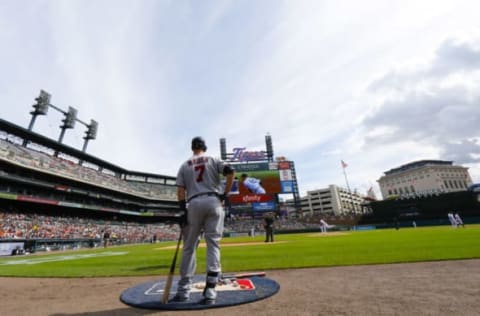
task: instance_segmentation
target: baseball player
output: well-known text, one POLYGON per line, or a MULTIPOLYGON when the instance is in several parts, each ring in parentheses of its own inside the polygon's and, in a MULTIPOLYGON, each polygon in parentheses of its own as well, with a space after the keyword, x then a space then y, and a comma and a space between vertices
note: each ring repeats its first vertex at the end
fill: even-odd
POLYGON ((453 214, 454 213, 449 212, 447 215, 451 224, 452 228, 457 228, 457 223, 453 214))
POLYGON ((327 228, 329 227, 328 223, 322 218, 320 220, 320 225, 321 231, 322 233, 326 233, 327 232, 327 228))
POLYGON ((245 173, 241 175, 241 182, 251 193, 258 194, 264 194, 266 193, 265 189, 261 186, 261 180, 251 177, 247 177, 249 176, 245 173))
POLYGON ((462 226, 464 229, 465 227, 464 223, 463 221, 457 212, 456 214, 455 212, 454 217, 454 218, 456 222, 457 226, 463 225, 462 226))
POLYGON ((175 301, 187 301, 190 297, 190 291, 196 268, 196 248, 202 230, 207 246, 207 271, 206 284, 201 303, 207 305, 214 304, 217 296, 215 288, 221 271, 219 242, 223 234, 224 216, 223 202, 231 189, 235 173, 232 167, 221 160, 214 158, 205 154, 207 147, 204 140, 200 137, 192 138, 191 147, 194 155, 184 162, 179 169, 176 182, 177 188, 177 197, 179 201, 180 209, 184 211, 183 221, 184 243, 180 267, 180 280, 178 281, 177 292, 173 299, 175 301), (220 173, 226 177, 225 189, 221 186, 220 173))

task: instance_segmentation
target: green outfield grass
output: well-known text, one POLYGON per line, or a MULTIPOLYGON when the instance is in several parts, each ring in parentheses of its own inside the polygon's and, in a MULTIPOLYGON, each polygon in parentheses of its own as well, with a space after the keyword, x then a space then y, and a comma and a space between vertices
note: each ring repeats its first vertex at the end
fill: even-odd
MULTIPOLYGON (((312 267, 391 263, 480 258, 480 225, 470 225, 466 228, 451 229, 450 227, 403 228, 397 231, 392 229, 321 234, 317 233, 276 235, 276 243, 263 243, 263 236, 235 238, 223 238, 222 243, 222 265, 224 272, 249 271, 312 267), (248 245, 237 245, 245 242, 248 245)), ((162 275, 167 275, 173 257, 175 242, 103 248, 91 250, 70 251, 14 257, 0 257, 0 276, 61 277, 72 277, 162 275)), ((198 251, 198 262, 197 273, 205 272, 205 248, 201 247, 198 251)))

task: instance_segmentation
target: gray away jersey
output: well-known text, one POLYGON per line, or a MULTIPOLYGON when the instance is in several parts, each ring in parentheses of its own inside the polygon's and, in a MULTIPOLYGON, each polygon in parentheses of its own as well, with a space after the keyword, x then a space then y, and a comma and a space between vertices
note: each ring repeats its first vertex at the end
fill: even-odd
POLYGON ((220 179, 220 175, 223 171, 225 164, 225 162, 215 158, 203 154, 201 155, 193 156, 181 165, 177 175, 176 185, 185 188, 187 192, 187 200, 191 198, 191 197, 200 193, 213 192, 221 194, 224 192, 223 191, 220 179))

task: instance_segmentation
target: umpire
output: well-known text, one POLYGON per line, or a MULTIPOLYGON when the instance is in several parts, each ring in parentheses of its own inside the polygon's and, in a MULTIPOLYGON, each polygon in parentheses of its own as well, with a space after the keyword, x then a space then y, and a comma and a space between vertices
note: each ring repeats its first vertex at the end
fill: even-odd
POLYGON ((189 301, 192 281, 196 268, 196 252, 198 241, 203 230, 207 248, 207 271, 206 284, 201 303, 207 305, 214 304, 217 296, 215 288, 221 271, 219 243, 223 234, 224 216, 223 204, 232 187, 235 171, 222 160, 206 155, 207 147, 202 137, 196 137, 192 139, 191 146, 194 155, 182 164, 177 175, 177 196, 180 207, 186 213, 183 217, 184 221, 181 223, 184 235, 184 244, 180 267, 180 280, 178 281, 177 292, 173 301, 189 301), (226 177, 225 189, 222 188, 220 174, 226 177))
POLYGON ((266 236, 265 242, 273 242, 274 240, 274 235, 273 237, 274 231, 274 213, 266 213, 264 217, 264 225, 266 236))

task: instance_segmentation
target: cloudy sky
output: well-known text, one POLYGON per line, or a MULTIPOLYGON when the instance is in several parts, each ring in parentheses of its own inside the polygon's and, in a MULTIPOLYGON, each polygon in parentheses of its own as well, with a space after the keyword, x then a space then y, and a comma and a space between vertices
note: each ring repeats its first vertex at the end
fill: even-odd
MULTIPOLYGON (((213 155, 220 156, 219 138, 226 137, 228 152, 234 147, 245 147, 252 151, 265 149, 265 134, 272 135, 275 154, 295 161, 301 193, 333 184, 346 186, 340 160, 346 161, 349 186, 363 193, 372 185, 378 193, 377 180, 389 169, 419 159, 444 159, 469 167, 474 183, 480 181, 480 1, 409 1, 340 1, 281 1, 277 0, 215 1, 95 1, 91 0, 69 1, 0 0, 0 117, 27 128, 34 99, 42 88, 52 94, 51 103, 61 108, 75 107, 81 120, 88 122, 93 118, 100 123, 97 139, 89 143, 88 153, 128 169, 175 176, 181 162, 188 157, 191 138, 200 134, 205 138, 213 155)), ((58 140, 61 115, 50 109, 49 115, 38 118, 33 131, 58 140)), ((81 150, 85 128, 80 124, 67 132, 63 142, 81 150)))

